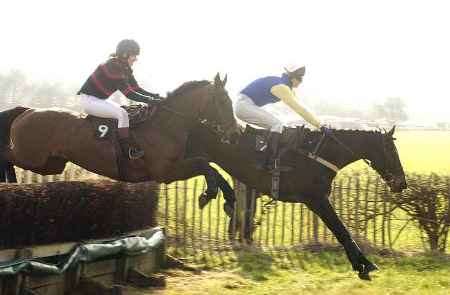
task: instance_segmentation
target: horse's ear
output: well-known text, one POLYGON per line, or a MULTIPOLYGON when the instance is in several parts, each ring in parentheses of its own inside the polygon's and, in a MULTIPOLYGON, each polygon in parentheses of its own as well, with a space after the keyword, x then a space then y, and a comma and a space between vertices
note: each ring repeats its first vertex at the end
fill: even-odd
POLYGON ((226 73, 224 80, 222 82, 223 87, 225 87, 225 86, 227 82, 227 75, 226 73))
POLYGON ((221 74, 217 73, 214 79, 214 84, 217 88, 218 87, 222 86, 222 81, 220 79, 220 75, 221 74))
POLYGON ((391 137, 392 137, 395 131, 395 127, 397 126, 394 125, 391 130, 386 134, 391 137))

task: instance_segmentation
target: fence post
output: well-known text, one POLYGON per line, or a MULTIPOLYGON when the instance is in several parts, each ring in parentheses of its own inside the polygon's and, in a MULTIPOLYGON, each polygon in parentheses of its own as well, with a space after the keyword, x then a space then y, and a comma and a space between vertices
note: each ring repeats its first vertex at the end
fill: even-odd
POLYGON ((195 257, 197 252, 196 249, 196 242, 197 244, 195 228, 196 222, 196 215, 198 200, 197 191, 198 193, 197 187, 198 183, 198 179, 195 179, 194 182, 193 193, 192 216, 192 223, 193 221, 191 232, 191 238, 194 254, 195 257))
POLYGON ((186 255, 187 251, 187 180, 185 180, 181 183, 183 183, 183 221, 183 250, 186 255))
POLYGON ((355 177, 356 175, 354 202, 354 213, 355 211, 354 218, 354 225, 355 235, 359 240, 360 236, 360 187, 360 174, 356 172, 355 177))
POLYGON ((313 233, 313 239, 315 244, 318 244, 319 242, 319 223, 318 216, 314 213, 312 211, 312 221, 313 229, 312 227, 313 233))
POLYGON ((377 228, 378 208, 378 204, 379 192, 380 178, 378 177, 376 177, 375 185, 374 198, 374 209, 373 228, 373 241, 374 245, 377 245, 377 228))
POLYGON ((363 235, 364 239, 367 239, 368 233, 368 220, 369 200, 369 191, 371 183, 371 178, 369 173, 367 169, 366 172, 366 176, 367 176, 366 180, 366 184, 365 188, 366 190, 364 194, 364 218, 363 223, 364 221, 363 231, 363 235))
POLYGON ((382 240, 382 247, 385 247, 386 245, 385 237, 386 233, 385 234, 386 229, 385 228, 386 224, 387 212, 387 205, 386 201, 387 197, 387 191, 386 187, 384 187, 383 192, 383 197, 382 202, 383 200, 382 207, 383 212, 382 215, 382 225, 381 229, 382 233, 381 232, 382 240))
POLYGON ((301 244, 303 241, 303 236, 304 228, 303 230, 304 225, 303 220, 304 222, 304 205, 302 204, 300 204, 299 208, 300 212, 299 233, 299 243, 301 244))
POLYGON ((292 203, 291 206, 291 233, 290 246, 292 246, 294 245, 295 229, 295 210, 296 204, 292 203))

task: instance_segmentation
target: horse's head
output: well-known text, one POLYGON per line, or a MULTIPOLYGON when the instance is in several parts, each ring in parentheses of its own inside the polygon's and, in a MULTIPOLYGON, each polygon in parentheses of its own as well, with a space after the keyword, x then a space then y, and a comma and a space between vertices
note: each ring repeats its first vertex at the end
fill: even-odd
POLYGON ((407 188, 404 171, 394 142, 395 138, 393 136, 395 129, 395 125, 389 132, 380 134, 380 138, 374 146, 374 152, 369 158, 371 165, 380 175, 388 184, 392 192, 401 192, 402 190, 407 188))
POLYGON ((208 122, 213 124, 218 129, 217 131, 223 134, 226 141, 235 141, 240 132, 233 111, 232 102, 225 88, 227 77, 225 77, 222 81, 218 72, 214 79, 214 84, 210 85, 210 89, 211 93, 204 112, 204 119, 208 122))

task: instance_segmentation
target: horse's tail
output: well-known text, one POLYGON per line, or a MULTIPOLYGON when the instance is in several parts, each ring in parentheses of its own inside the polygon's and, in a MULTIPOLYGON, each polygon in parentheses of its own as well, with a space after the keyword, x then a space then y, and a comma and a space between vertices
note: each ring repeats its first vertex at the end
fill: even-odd
POLYGON ((10 182, 16 182, 16 176, 13 164, 8 160, 6 156, 6 152, 9 148, 10 140, 10 129, 11 125, 15 118, 27 110, 29 108, 21 107, 17 107, 1 112, 0 113, 0 182, 6 182, 7 179, 9 183, 10 182))

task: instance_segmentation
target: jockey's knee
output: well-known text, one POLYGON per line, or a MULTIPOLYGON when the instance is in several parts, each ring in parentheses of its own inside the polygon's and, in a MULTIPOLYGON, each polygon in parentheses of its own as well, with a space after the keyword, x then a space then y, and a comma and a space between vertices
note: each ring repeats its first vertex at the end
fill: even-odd
POLYGON ((274 132, 279 133, 281 134, 283 129, 283 124, 280 122, 276 124, 271 127, 270 131, 274 132))
POLYGON ((118 122, 119 128, 128 128, 129 126, 129 118, 128 113, 125 109, 121 108, 120 109, 120 116, 119 114, 118 122))

